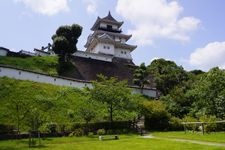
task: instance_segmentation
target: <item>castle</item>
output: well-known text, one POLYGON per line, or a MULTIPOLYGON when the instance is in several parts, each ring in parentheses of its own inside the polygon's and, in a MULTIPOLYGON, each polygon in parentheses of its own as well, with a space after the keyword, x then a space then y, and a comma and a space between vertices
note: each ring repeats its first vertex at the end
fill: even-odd
MULTIPOLYGON (((7 76, 7 77, 25 80, 29 80, 37 82, 41 82, 59 85, 70 86, 81 88, 86 86, 91 87, 91 81, 96 80, 98 75, 101 74, 108 77, 116 77, 120 80, 127 80, 129 85, 133 90, 134 93, 140 93, 141 89, 133 84, 133 75, 136 67, 132 60, 131 52, 138 47, 134 45, 130 45, 126 43, 131 37, 131 35, 127 35, 122 33, 121 27, 123 23, 118 21, 112 17, 110 11, 107 16, 102 18, 98 17, 91 29, 93 32, 88 36, 87 41, 85 45, 86 51, 77 51, 72 55, 70 60, 73 66, 68 71, 64 72, 58 76, 50 76, 46 74, 21 69, 11 66, 5 66, 0 64, 0 76, 7 76)), ((0 47, 0 55, 3 56, 21 57, 40 56, 55 55, 49 43, 48 46, 40 49, 34 49, 35 53, 24 51, 17 52, 12 52, 6 48, 0 47)), ((149 78, 151 84, 147 85, 144 89, 144 94, 154 98, 159 97, 152 78, 149 78)))
POLYGON ((87 41, 85 45, 86 51, 78 51, 74 53, 74 56, 89 58, 104 61, 112 62, 114 58, 118 58, 126 60, 128 62, 132 62, 132 58, 131 53, 137 46, 127 44, 126 42, 130 39, 132 35, 127 35, 122 33, 121 27, 123 23, 118 21, 112 17, 111 13, 109 12, 107 16, 103 18, 98 17, 91 29, 94 32, 88 36, 87 41))
POLYGON ((112 17, 110 11, 107 16, 102 18, 98 17, 95 22, 91 28, 92 34, 88 35, 87 41, 85 45, 86 51, 77 51, 73 54, 73 58, 72 60, 73 64, 76 68, 76 73, 69 77, 74 77, 78 79, 85 80, 96 80, 98 74, 102 74, 109 77, 116 77, 121 80, 127 80, 132 86, 133 73, 135 66, 132 60, 131 52, 137 48, 137 45, 131 45, 126 43, 131 37, 133 35, 127 35, 122 33, 121 27, 124 23, 119 21, 112 17))

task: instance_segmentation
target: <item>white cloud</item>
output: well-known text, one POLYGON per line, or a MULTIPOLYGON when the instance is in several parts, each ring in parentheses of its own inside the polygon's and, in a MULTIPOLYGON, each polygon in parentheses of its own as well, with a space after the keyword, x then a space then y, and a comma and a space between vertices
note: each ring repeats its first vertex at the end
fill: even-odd
POLYGON ((135 41, 139 44, 145 45, 146 44, 151 44, 157 39, 162 38, 171 39, 184 42, 190 40, 189 32, 197 29, 200 23, 199 19, 192 17, 180 17, 183 10, 183 7, 179 5, 177 1, 159 0, 118 0, 116 8, 117 13, 118 13, 128 20, 134 25, 134 29, 130 29, 128 32, 132 34, 135 41))
POLYGON ((217 66, 221 68, 225 69, 225 41, 223 42, 213 42, 206 45, 205 47, 196 49, 190 56, 189 61, 190 64, 194 66, 201 68, 199 69, 207 70, 213 67, 215 67, 217 66))
POLYGON ((95 0, 83 0, 83 1, 86 6, 86 10, 88 14, 96 14, 97 8, 97 1, 95 0))
POLYGON ((43 15, 46 15, 51 16, 56 14, 62 11, 69 11, 68 2, 68 0, 16 0, 16 2, 22 2, 24 4, 33 11, 37 13, 39 13, 43 15))

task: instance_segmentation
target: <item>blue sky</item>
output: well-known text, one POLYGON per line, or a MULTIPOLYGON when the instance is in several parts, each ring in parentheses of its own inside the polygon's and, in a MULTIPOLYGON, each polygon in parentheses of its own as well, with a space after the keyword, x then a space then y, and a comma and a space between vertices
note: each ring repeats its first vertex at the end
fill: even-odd
POLYGON ((52 42, 51 37, 59 26, 62 25, 77 23, 83 26, 83 33, 79 39, 78 48, 84 50, 83 46, 86 42, 87 36, 91 33, 90 29, 98 16, 102 17, 106 16, 109 10, 114 17, 119 21, 124 21, 122 28, 123 32, 134 35, 128 43, 138 45, 137 49, 132 53, 133 61, 138 65, 144 61, 147 65, 154 59, 159 58, 163 58, 174 61, 179 65, 182 65, 186 70, 197 69, 201 69, 206 71, 211 68, 217 66, 221 68, 225 68, 225 23, 224 19, 225 9, 225 0, 106 0, 17 0, 0 0, 0 18, 1 22, 0 35, 0 46, 8 48, 14 51, 24 50, 31 51, 35 48, 39 48, 52 42))

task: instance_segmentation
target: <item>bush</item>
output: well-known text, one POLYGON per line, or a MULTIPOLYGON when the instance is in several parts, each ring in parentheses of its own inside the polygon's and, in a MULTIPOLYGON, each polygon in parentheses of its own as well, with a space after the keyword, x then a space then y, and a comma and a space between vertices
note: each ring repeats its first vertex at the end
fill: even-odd
POLYGON ((206 122, 206 124, 204 124, 204 126, 205 132, 209 133, 208 132, 216 131, 217 127, 217 124, 214 122, 218 119, 214 116, 209 116, 205 115, 199 118, 201 119, 198 119, 202 122, 206 122))
POLYGON ((76 129, 74 132, 74 136, 81 136, 85 133, 83 133, 83 129, 79 128, 80 129, 76 129))
POLYGON ((110 135, 114 133, 113 130, 107 130, 107 134, 110 135))
POLYGON ((169 121, 169 130, 176 131, 184 130, 183 129, 182 120, 178 118, 174 117, 171 117, 169 121))
POLYGON ((105 129, 98 129, 97 131, 97 135, 105 135, 106 132, 105 129))
POLYGON ((92 132, 88 132, 88 136, 90 137, 93 137, 94 135, 94 133, 92 132))
POLYGON ((166 106, 160 101, 144 101, 141 107, 142 107, 142 114, 146 115, 145 116, 145 128, 149 130, 164 130, 168 128, 169 122, 169 118, 170 118, 169 114, 166 110, 166 106))
POLYGON ((0 124, 0 134, 10 134, 14 132, 14 127, 15 126, 11 125, 0 124))
POLYGON ((69 137, 75 136, 79 137, 84 135, 83 129, 79 128, 80 129, 75 129, 74 131, 69 134, 69 137))
POLYGON ((98 129, 103 129, 107 131, 110 130, 124 130, 122 129, 131 130, 132 128, 132 122, 130 121, 115 121, 111 124, 110 122, 101 122, 89 123, 88 126, 84 123, 74 123, 72 126, 72 131, 73 131, 78 128, 88 129, 86 130, 96 133, 98 129))
MULTIPOLYGON (((189 130, 196 131, 199 127, 199 125, 195 124, 186 124, 185 126, 187 130, 189 130)), ((184 122, 197 122, 198 120, 197 119, 190 116, 186 116, 181 120, 184 122)))

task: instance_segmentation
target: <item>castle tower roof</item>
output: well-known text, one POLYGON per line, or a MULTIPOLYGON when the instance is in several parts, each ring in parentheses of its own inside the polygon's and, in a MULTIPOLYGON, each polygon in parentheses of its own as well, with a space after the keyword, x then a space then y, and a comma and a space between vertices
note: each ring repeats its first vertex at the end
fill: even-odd
POLYGON ((110 12, 110 10, 108 14, 106 17, 100 18, 98 15, 97 19, 91 29, 93 31, 97 30, 99 26, 99 25, 101 22, 117 25, 119 27, 121 27, 123 23, 123 21, 120 22, 118 21, 114 18, 112 16, 110 12))

